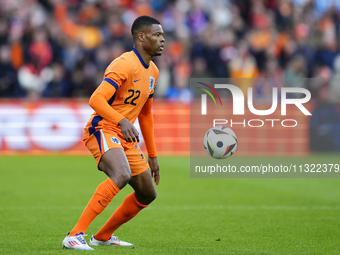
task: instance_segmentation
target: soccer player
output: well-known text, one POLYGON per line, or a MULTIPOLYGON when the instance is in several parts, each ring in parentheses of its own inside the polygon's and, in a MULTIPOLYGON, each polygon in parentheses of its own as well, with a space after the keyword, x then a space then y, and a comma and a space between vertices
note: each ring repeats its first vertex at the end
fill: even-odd
POLYGON ((158 78, 159 72, 155 64, 151 61, 152 57, 162 55, 164 44, 163 30, 161 24, 156 19, 146 16, 136 18, 131 28, 134 44, 133 50, 123 54, 112 62, 107 68, 102 82, 90 98, 89 105, 95 110, 85 128, 84 139, 85 144, 96 160, 98 169, 104 172, 109 177, 99 185, 75 226, 62 242, 64 248, 83 250, 94 250, 89 246, 110 245, 131 246, 132 244, 118 239, 113 234, 119 227, 137 215, 139 211, 148 206, 156 197, 156 190, 152 179, 158 186, 160 178, 154 135, 154 124, 152 109, 154 88, 158 78), (103 211, 115 196, 128 183, 134 190, 133 194, 128 195, 101 229, 91 237, 89 245, 85 242, 84 235, 88 227, 95 217, 103 211), (138 146, 139 134, 133 124, 138 116, 139 121, 148 154, 148 164, 138 146))

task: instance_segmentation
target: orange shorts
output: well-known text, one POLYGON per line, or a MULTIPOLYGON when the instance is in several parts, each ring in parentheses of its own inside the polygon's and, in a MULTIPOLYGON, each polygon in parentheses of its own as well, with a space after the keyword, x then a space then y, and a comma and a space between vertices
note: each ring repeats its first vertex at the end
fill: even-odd
POLYGON ((100 170, 99 165, 102 155, 109 150, 115 148, 119 148, 123 149, 129 163, 132 175, 133 176, 137 175, 145 171, 149 168, 148 164, 142 152, 137 143, 132 144, 130 143, 126 143, 121 134, 119 136, 116 132, 100 129, 88 137, 84 139, 85 145, 89 150, 92 154, 96 160, 98 169, 100 170))

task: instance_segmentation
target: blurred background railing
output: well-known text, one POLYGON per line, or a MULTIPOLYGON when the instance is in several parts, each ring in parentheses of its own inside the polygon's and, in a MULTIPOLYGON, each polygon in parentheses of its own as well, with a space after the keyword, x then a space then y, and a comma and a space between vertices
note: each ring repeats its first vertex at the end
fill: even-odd
MULTIPOLYGON (((19 154, 86 154, 90 155, 82 140, 84 127, 93 111, 87 104, 87 100, 81 99, 77 99, 29 100, 7 99, 0 102, 0 154, 4 155, 19 154)), ((189 155, 190 151, 190 114, 189 105, 175 102, 171 103, 156 99, 154 103, 158 106, 154 108, 155 128, 155 134, 156 144, 159 154, 164 155, 189 155)), ((142 139, 140 146, 145 150, 142 139)))

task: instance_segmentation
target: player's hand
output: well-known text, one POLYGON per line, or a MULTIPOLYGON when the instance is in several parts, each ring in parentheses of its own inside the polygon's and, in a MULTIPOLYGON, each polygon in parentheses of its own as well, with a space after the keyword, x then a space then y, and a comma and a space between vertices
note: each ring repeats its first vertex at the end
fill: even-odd
POLYGON ((157 185, 158 185, 160 180, 159 167, 158 161, 157 157, 148 157, 148 163, 150 167, 152 176, 153 177, 156 184, 157 185))
POLYGON ((121 131, 126 142, 139 142, 139 134, 137 130, 132 123, 125 118, 118 123, 119 124, 117 125, 121 127, 121 131))

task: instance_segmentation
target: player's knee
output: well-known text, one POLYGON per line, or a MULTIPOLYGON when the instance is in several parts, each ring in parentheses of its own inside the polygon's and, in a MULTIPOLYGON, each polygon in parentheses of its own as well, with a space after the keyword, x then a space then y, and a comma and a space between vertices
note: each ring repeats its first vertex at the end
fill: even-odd
POLYGON ((130 168, 123 168, 118 174, 117 172, 116 178, 119 179, 120 186, 124 187, 130 180, 131 178, 131 173, 130 168))
POLYGON ((110 179, 117 185, 119 189, 121 189, 128 183, 131 178, 131 171, 129 167, 125 167, 123 166, 118 169, 118 168, 107 169, 106 173, 107 172, 110 179))
POLYGON ((142 204, 147 205, 154 201, 157 196, 157 193, 155 189, 150 189, 146 190, 135 190, 135 195, 138 201, 142 204))
POLYGON ((150 201, 151 199, 150 203, 156 199, 157 195, 157 191, 155 189, 154 192, 153 191, 150 195, 150 201))
POLYGON ((145 195, 145 199, 147 202, 147 204, 149 204, 155 200, 157 196, 157 194, 156 190, 153 190, 153 191, 146 194, 145 195))
POLYGON ((131 177, 132 177, 130 168, 126 168, 120 173, 122 174, 120 174, 123 181, 127 183, 126 184, 130 181, 131 177))

